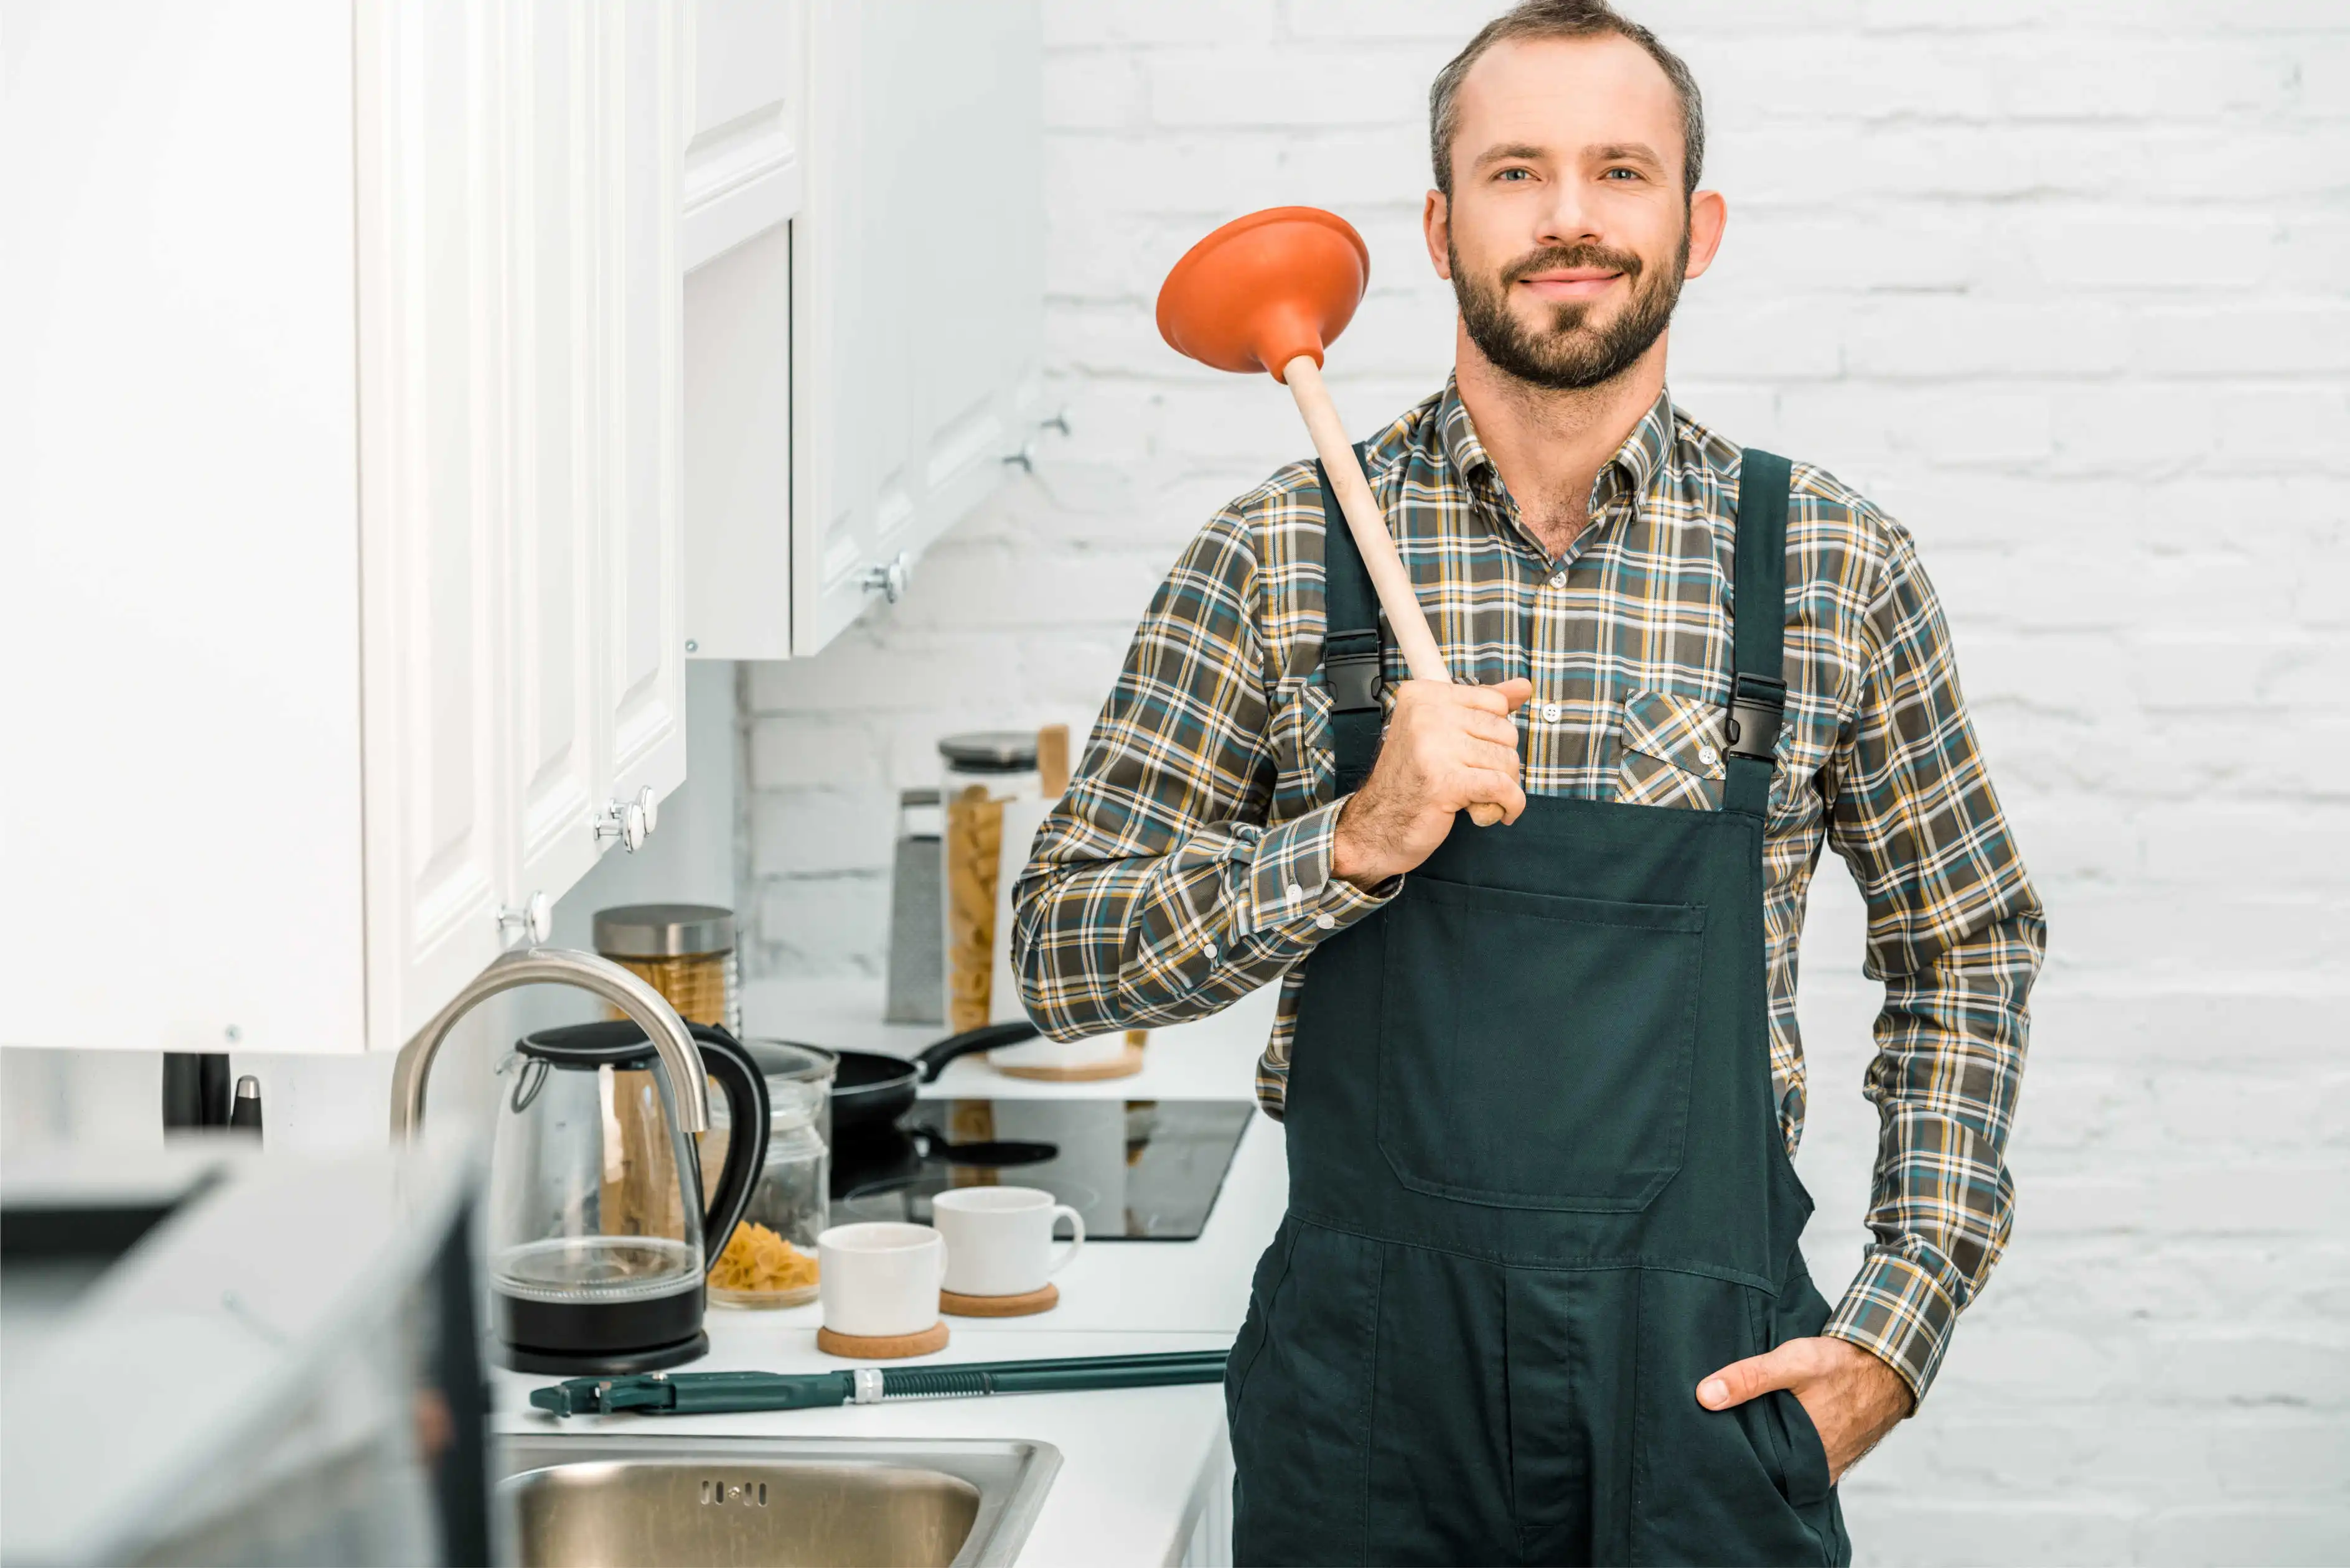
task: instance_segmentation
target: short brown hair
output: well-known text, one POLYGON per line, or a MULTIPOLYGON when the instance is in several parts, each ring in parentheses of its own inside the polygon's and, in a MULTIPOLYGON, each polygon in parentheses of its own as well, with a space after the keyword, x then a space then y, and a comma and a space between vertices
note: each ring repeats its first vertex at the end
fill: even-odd
POLYGON ((1451 193, 1451 146, 1458 129, 1457 90, 1476 60, 1496 44, 1515 39, 1574 38, 1615 35, 1638 45, 1659 67, 1674 88, 1681 109, 1685 143, 1683 167, 1685 202, 1697 187, 1701 171, 1705 139, 1700 92, 1688 66, 1648 29, 1617 13, 1604 0, 1524 0, 1485 25, 1437 76, 1430 91, 1431 153, 1436 186, 1449 199, 1451 193))

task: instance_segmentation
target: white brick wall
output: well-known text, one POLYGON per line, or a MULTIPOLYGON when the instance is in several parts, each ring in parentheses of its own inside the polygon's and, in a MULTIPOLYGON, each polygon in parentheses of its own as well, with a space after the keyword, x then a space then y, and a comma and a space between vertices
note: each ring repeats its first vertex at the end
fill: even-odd
MULTIPOLYGON (((1948 602, 1976 716, 2053 923, 2014 1162, 2022 1197, 2015 1244, 1928 1407, 1847 1484, 1853 1533, 1866 1562, 2350 1562, 2350 6, 2340 0, 1659 0, 1630 4, 1694 65, 1711 106, 1710 175, 1733 213, 1717 268, 1690 289, 1673 339, 1676 396, 1731 436, 1830 464, 1908 523, 1948 602)), ((949 729, 1090 721, 1152 584, 1205 514, 1307 446, 1278 388, 1191 368, 1157 341, 1149 305, 1167 265, 1215 221, 1279 201, 1335 206, 1373 248, 1373 294, 1330 362, 1341 410, 1365 432, 1441 380, 1451 305, 1418 244, 1427 79, 1493 5, 1419 0, 1047 0, 1048 357, 1075 427, 1011 493, 933 550, 896 612, 877 612, 820 659, 754 671, 751 815, 764 971, 879 967, 891 791, 932 778, 931 742, 949 729)), ((1824 1281, 1851 1268, 1875 1124, 1857 1091, 1875 997, 1857 976, 1857 901, 1832 866, 1815 898, 1804 972, 1816 1111, 1802 1165, 1820 1205, 1809 1248, 1824 1281)))

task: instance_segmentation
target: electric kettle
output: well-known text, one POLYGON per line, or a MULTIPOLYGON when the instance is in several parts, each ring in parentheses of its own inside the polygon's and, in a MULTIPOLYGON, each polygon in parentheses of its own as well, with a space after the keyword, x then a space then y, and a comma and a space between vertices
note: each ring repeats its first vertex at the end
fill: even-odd
POLYGON ((746 1208, 763 1166, 769 1116, 765 1083, 747 1053, 721 1028, 691 1026, 702 1067, 724 1095, 727 1110, 726 1150, 707 1202, 696 1144, 680 1117, 675 1088, 645 1030, 628 1021, 546 1029, 520 1040, 497 1068, 500 1085, 486 1217, 494 1318, 506 1365, 521 1371, 580 1376, 625 1375, 673 1366, 706 1353, 704 1275, 746 1208))

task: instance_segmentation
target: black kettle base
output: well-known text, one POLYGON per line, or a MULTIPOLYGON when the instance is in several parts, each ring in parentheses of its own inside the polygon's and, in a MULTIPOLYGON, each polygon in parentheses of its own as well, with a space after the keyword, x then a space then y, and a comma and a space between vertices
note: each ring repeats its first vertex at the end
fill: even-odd
POLYGON ((561 1353, 502 1343, 498 1348, 503 1365, 518 1372, 568 1376, 606 1376, 632 1375, 669 1368, 698 1359, 709 1352, 707 1332, 698 1332, 686 1340, 642 1350, 598 1354, 561 1353))

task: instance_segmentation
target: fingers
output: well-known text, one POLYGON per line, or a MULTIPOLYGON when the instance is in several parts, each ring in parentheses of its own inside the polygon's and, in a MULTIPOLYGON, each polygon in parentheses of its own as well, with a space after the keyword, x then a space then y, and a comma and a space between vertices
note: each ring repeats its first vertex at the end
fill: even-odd
POLYGON ((1526 797, 1513 773, 1504 773, 1495 770, 1478 770, 1467 802, 1469 805, 1492 805, 1500 806, 1504 823, 1514 823, 1526 808, 1526 797))
POLYGON ((1464 687, 1455 683, 1442 689, 1454 705, 1507 717, 1534 693, 1534 682, 1519 674, 1494 687, 1464 687))
POLYGON ((1701 1381, 1697 1389, 1697 1399, 1706 1408, 1719 1410, 1737 1406, 1774 1389, 1792 1388, 1804 1374, 1802 1359, 1792 1344, 1768 1353, 1731 1364, 1701 1381))
POLYGON ((1466 733, 1478 739, 1507 750, 1515 755, 1518 748, 1518 732, 1514 723, 1507 717, 1480 711, 1473 711, 1465 716, 1463 727, 1466 733))

